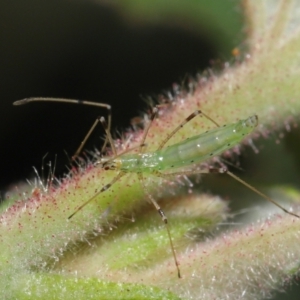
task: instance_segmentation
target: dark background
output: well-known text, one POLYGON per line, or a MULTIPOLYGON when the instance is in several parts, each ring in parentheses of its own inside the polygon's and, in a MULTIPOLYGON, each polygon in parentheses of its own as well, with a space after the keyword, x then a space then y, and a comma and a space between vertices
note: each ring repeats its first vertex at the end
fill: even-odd
MULTIPOLYGON (((16 107, 11 104, 16 100, 34 96, 59 97, 92 100, 111 104, 113 109, 113 126, 114 130, 129 126, 129 120, 147 107, 141 96, 154 96, 171 88, 173 82, 179 82, 187 74, 194 74, 209 65, 209 59, 219 56, 217 46, 200 30, 185 29, 169 21, 164 24, 142 23, 122 14, 117 7, 101 5, 91 2, 53 0, 49 1, 29 0, 31 1, 0 1, 0 95, 1 173, 0 190, 4 190, 9 184, 30 178, 33 174, 32 165, 40 171, 43 155, 49 153, 44 162, 53 161, 57 153, 57 161, 56 176, 65 172, 68 161, 65 151, 72 155, 89 128, 98 115, 106 115, 106 111, 95 108, 64 104, 46 103, 35 103, 16 107)), ((98 130, 89 142, 87 148, 101 145, 102 129, 100 125, 98 130)))
MULTIPOLYGON (((207 23, 210 17, 206 14, 197 16, 197 25, 182 14, 162 15, 154 12, 149 19, 147 15, 131 14, 118 5, 119 1, 79 1, 55 0, 43 1, 37 0, 15 1, 0 0, 0 126, 1 142, 0 146, 1 170, 0 190, 4 196, 4 191, 33 176, 33 166, 40 170, 43 156, 48 153, 45 162, 52 161, 57 153, 57 165, 55 174, 59 177, 67 171, 68 159, 64 151, 71 156, 98 115, 106 115, 106 110, 73 105, 49 103, 34 103, 14 108, 12 103, 19 99, 36 96, 73 98, 110 103, 113 110, 113 131, 128 127, 131 119, 147 108, 143 98, 156 95, 171 89, 173 83, 179 83, 187 75, 193 75, 209 66, 212 59, 219 58, 226 60, 231 57, 230 50, 241 43, 242 23, 233 26, 234 30, 229 34, 225 27, 234 19, 229 13, 240 21, 242 17, 235 1, 227 1, 232 3, 231 12, 221 9, 219 18, 207 23), (211 26, 219 21, 218 29, 211 26), (218 41, 227 41, 226 46, 218 41)), ((100 126, 89 142, 86 149, 101 146, 102 129, 100 126)), ((285 142, 292 145, 295 132, 291 132, 285 142)), ((263 152, 254 159, 261 162, 267 159, 263 152)), ((290 146, 290 156, 294 155, 298 150, 294 146, 290 146)), ((279 172, 270 172, 263 180, 274 174, 279 172)), ((213 5, 219 1, 204 1, 213 5)))

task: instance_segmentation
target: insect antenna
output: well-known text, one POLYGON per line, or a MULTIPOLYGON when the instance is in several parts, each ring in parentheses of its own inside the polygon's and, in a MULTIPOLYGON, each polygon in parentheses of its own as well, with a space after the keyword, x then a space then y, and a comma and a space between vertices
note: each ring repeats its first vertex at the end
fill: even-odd
MULTIPOLYGON (((73 99, 60 98, 46 97, 29 97, 31 98, 27 98, 20 100, 14 102, 13 105, 21 105, 36 101, 41 102, 54 102, 67 103, 83 105, 87 105, 101 107, 106 108, 108 112, 108 124, 107 126, 110 131, 111 126, 112 116, 111 111, 111 107, 109 104, 90 101, 73 99)), ((100 120, 99 116, 95 121, 78 148, 72 158, 73 161, 77 158, 79 154, 82 150, 86 142, 90 136, 96 126, 100 121, 100 120)), ((101 154, 104 150, 108 142, 107 137, 102 147, 101 154)))

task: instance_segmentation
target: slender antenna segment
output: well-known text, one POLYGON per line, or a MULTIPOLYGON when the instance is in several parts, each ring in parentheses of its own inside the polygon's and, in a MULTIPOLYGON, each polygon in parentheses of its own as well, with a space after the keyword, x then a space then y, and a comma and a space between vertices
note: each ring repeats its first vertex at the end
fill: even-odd
MULTIPOLYGON (((27 104, 33 102, 54 102, 84 105, 87 105, 99 107, 106 108, 108 112, 108 123, 107 128, 111 129, 111 123, 112 119, 111 112, 111 107, 109 104, 90 101, 73 99, 60 98, 48 97, 32 97, 28 98, 25 98, 21 100, 16 101, 12 104, 16 106, 27 104)), ((72 157, 72 160, 75 160, 79 154, 96 126, 99 122, 99 118, 97 118, 78 148, 75 153, 72 157)), ((101 154, 103 152, 106 147, 107 143, 107 138, 106 138, 101 150, 101 154)))

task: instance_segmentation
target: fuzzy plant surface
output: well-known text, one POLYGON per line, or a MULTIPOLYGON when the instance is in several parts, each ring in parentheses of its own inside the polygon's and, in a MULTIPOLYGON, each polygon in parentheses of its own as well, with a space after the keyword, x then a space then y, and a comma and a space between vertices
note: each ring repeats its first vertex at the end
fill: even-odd
MULTIPOLYGON (((200 193, 196 188, 199 178, 193 178, 193 184, 185 175, 166 180, 144 173, 144 187, 140 182, 137 175, 133 173, 123 177, 102 193, 69 220, 68 217, 83 203, 91 198, 117 175, 117 170, 105 170, 89 161, 75 163, 68 175, 60 179, 49 180, 46 184, 39 180, 29 187, 21 187, 18 195, 10 193, 10 198, 1 206, 0 227, 1 252, 0 289, 3 299, 257 299, 270 297, 274 291, 283 289, 299 271, 300 250, 299 246, 300 230, 300 220, 277 209, 274 215, 267 213, 250 224, 246 221, 230 230, 218 232, 218 225, 230 216, 226 202, 217 196, 200 193), (169 226, 180 267, 182 278, 178 278, 165 227, 153 206, 146 201, 145 186, 148 193, 158 201, 168 218, 169 226)), ((147 135, 145 152, 155 151, 166 135, 195 110, 202 110, 221 125, 231 123, 255 114, 259 116, 259 124, 254 132, 232 150, 222 154, 228 160, 239 153, 248 144, 256 151, 256 138, 265 137, 296 127, 300 111, 300 51, 300 11, 295 0, 281 0, 253 1, 243 1, 244 10, 247 17, 247 46, 245 52, 235 49, 236 62, 226 65, 222 73, 207 71, 191 81, 188 90, 177 85, 169 98, 161 99, 162 106, 147 135)), ((202 117, 196 117, 176 133, 166 145, 171 145, 214 128, 214 124, 202 117)), ((289 210, 299 215, 300 193, 295 190, 286 189, 275 193, 276 200, 289 210)), ((115 142, 119 152, 132 148, 136 151, 144 133, 141 129, 124 134, 124 139, 115 142)), ((211 166, 220 164, 219 159, 204 163, 211 166)), ((147 113, 141 121, 144 125, 149 121, 147 113)))

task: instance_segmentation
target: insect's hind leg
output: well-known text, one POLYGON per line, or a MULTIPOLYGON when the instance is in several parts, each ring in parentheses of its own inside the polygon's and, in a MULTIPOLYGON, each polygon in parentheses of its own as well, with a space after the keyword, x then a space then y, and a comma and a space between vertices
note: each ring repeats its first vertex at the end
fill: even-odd
POLYGON ((140 181, 144 191, 146 195, 150 201, 154 206, 157 211, 161 217, 161 218, 165 225, 165 227, 167 231, 169 241, 172 253, 177 270, 178 278, 181 278, 181 275, 179 265, 173 243, 172 238, 168 224, 168 222, 167 218, 165 214, 154 198, 153 198, 151 194, 147 192, 147 189, 144 183, 143 177, 142 173, 137 173, 138 177, 140 181))
POLYGON ((161 150, 165 145, 171 138, 173 136, 185 125, 194 118, 199 115, 201 116, 201 115, 203 116, 214 124, 218 127, 220 127, 220 125, 207 115, 200 110, 196 110, 177 126, 172 132, 168 133, 165 139, 163 139, 159 146, 157 150, 161 150))
POLYGON ((295 217, 300 218, 300 216, 294 213, 289 211, 282 206, 274 200, 263 193, 261 192, 253 186, 243 180, 229 171, 227 169, 225 173, 226 173, 231 177, 242 184, 247 187, 251 190, 265 199, 279 208, 284 212, 290 215, 295 217))
POLYGON ((295 217, 300 218, 300 216, 294 213, 289 211, 282 206, 274 200, 263 193, 256 188, 235 175, 231 172, 225 167, 222 167, 218 168, 208 168, 183 171, 168 173, 167 174, 161 173, 157 171, 153 172, 153 175, 163 178, 167 179, 171 177, 178 176, 188 175, 192 175, 204 173, 216 173, 227 174, 231 177, 263 198, 273 204, 279 208, 284 212, 290 215, 295 217))

